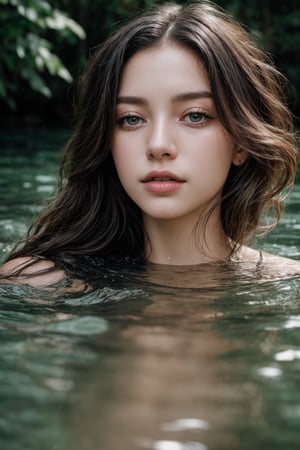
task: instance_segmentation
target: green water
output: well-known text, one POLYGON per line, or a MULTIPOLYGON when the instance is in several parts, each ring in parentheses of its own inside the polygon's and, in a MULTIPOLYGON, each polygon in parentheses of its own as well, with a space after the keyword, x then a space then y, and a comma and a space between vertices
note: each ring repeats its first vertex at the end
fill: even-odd
MULTIPOLYGON (((199 270, 172 269, 158 270, 154 265, 144 269, 137 267, 114 267, 100 274, 94 274, 95 290, 85 295, 74 296, 53 295, 24 287, 0 285, 0 448, 7 450, 207 450, 254 450, 299 450, 300 443, 300 276, 288 280, 262 281, 254 272, 221 265, 199 270)), ((65 132, 37 130, 16 131, 0 136, 0 259, 4 258, 13 241, 23 234, 31 220, 41 209, 45 198, 55 191, 59 147, 66 136, 65 132)), ((272 252, 300 259, 300 187, 297 186, 290 200, 285 218, 277 229, 267 240, 260 243, 262 248, 272 252)))

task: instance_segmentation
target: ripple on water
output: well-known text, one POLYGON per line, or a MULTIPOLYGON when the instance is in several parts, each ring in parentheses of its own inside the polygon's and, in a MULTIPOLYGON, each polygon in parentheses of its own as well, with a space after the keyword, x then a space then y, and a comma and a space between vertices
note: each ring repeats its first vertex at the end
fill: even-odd
POLYGON ((2 219, 4 220, 0 220, 0 230, 1 240, 6 241, 12 240, 13 239, 18 238, 26 233, 27 229, 27 225, 22 221, 18 221, 15 219, 2 219))
POLYGON ((61 333, 79 335, 94 335, 103 333, 107 331, 109 327, 108 323, 105 319, 98 317, 89 316, 79 317, 79 318, 64 320, 57 322, 53 322, 47 325, 45 328, 47 330, 61 333))
POLYGON ((104 303, 112 303, 117 302, 128 299, 133 299, 138 298, 142 296, 146 297, 147 293, 141 289, 116 289, 106 287, 94 291, 81 297, 67 298, 63 300, 66 305, 78 306, 89 305, 94 305, 104 303))

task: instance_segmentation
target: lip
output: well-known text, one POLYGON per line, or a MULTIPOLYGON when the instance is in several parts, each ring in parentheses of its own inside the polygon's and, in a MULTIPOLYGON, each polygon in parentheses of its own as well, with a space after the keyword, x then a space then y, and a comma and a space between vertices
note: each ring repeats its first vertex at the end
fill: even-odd
POLYGON ((167 194, 178 190, 181 186, 186 180, 179 177, 175 174, 171 172, 163 170, 164 171, 152 171, 147 174, 141 181, 145 186, 146 189, 151 192, 161 194, 167 194))
POLYGON ((171 182, 169 181, 180 183, 182 183, 186 181, 175 174, 169 171, 163 170, 156 170, 150 172, 142 179, 142 183, 147 183, 156 181, 165 182, 171 182))

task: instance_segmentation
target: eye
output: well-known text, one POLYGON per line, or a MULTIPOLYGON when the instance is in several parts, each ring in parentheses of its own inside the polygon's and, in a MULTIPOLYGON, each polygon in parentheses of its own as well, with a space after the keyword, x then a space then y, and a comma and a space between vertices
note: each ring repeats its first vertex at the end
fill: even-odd
POLYGON ((137 125, 138 124, 139 124, 141 119, 139 117, 135 116, 126 116, 128 117, 124 117, 122 121, 128 125, 133 126, 137 125))
POLYGON ((194 124, 200 124, 204 122, 211 117, 208 116, 208 115, 202 112, 198 111, 194 111, 189 113, 184 116, 187 121, 194 124))
POLYGON ((145 123, 145 120, 138 116, 133 114, 127 114, 127 115, 120 117, 117 121, 118 125, 125 128, 133 128, 137 127, 142 124, 145 123))
POLYGON ((206 113, 202 111, 191 111, 186 113, 182 116, 182 117, 181 121, 186 123, 188 125, 196 127, 204 126, 208 120, 212 120, 213 118, 206 113))
POLYGON ((194 113, 189 113, 188 117, 191 122, 195 123, 202 122, 205 118, 204 114, 202 113, 196 112, 192 112, 194 113))

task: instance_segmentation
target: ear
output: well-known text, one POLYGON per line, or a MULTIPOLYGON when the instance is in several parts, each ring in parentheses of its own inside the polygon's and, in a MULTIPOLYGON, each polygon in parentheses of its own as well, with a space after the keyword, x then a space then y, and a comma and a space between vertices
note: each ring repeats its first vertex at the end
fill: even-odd
POLYGON ((248 156, 248 152, 246 150, 242 149, 235 149, 233 154, 232 163, 237 166, 239 166, 243 165, 246 160, 248 156))

